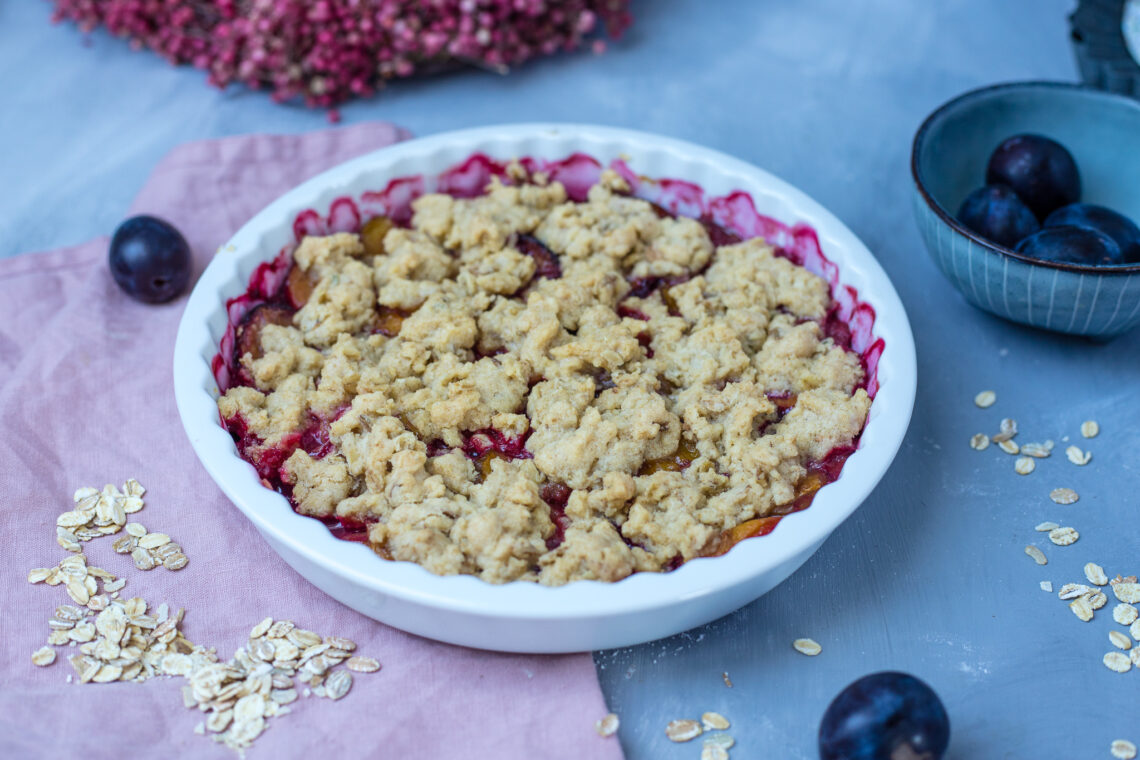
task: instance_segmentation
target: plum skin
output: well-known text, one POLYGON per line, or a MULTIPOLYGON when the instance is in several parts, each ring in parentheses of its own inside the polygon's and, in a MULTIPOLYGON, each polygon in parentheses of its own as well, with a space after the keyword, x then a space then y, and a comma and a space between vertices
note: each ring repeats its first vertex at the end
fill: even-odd
POLYGON ((1065 206, 1051 213, 1044 222, 1043 227, 1073 226, 1097 231, 1111 238, 1120 249, 1123 260, 1130 263, 1140 263, 1140 228, 1127 217, 1115 211, 1099 205, 1078 203, 1065 206))
POLYGON ((192 260, 190 248, 182 234, 171 224, 155 216, 139 215, 128 219, 121 223, 114 233, 109 247, 108 262, 112 276, 121 289, 134 299, 147 303, 165 303, 179 296, 185 289, 190 279, 192 260))
POLYGON ((989 159, 986 174, 986 184, 1002 184, 1010 186, 1039 219, 1043 219, 1056 209, 1079 201, 1081 193, 1080 173, 1073 157, 1065 147, 1050 138, 1034 134, 1019 134, 1006 139, 994 150, 989 159))
POLYGON ((904 757, 919 760, 941 760, 949 743, 950 725, 944 706, 934 691, 926 683, 906 673, 888 671, 867 675, 848 685, 829 705, 820 724, 819 735, 820 760, 896 760, 904 757))
POLYGON ((1039 260, 1095 266, 1100 265, 1111 265, 1123 263, 1120 249, 1112 239, 1100 231, 1068 225, 1043 227, 1039 232, 1022 240, 1015 251, 1039 260))
POLYGON ((958 212, 957 219, 969 229, 994 243, 1011 249, 1022 239, 1036 232, 1040 226, 1036 216, 1022 201, 1011 188, 1004 185, 987 185, 970 193, 963 202, 958 212))

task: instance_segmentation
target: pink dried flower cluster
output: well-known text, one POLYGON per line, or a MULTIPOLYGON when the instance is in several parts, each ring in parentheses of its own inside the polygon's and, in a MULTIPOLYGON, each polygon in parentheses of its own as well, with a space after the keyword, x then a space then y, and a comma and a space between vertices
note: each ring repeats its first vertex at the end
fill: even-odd
POLYGON ((54 20, 72 20, 86 32, 104 25, 111 33, 128 39, 134 48, 150 48, 175 64, 189 64, 209 72, 210 82, 220 87, 239 82, 255 89, 266 88, 278 102, 300 97, 311 107, 330 107, 354 97, 371 95, 387 80, 462 65, 477 65, 503 71, 532 57, 576 48, 601 27, 615 37, 630 24, 629 0, 54 0, 54 20))

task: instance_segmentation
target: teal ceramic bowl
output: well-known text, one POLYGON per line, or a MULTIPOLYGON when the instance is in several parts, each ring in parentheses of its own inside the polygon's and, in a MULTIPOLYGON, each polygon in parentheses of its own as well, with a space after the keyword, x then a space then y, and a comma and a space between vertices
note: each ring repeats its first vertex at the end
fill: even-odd
POLYGON ((1110 207, 1140 223, 1140 101, 1072 84, 1048 82, 1023 82, 997 85, 967 92, 935 110, 917 130, 912 149, 913 203, 918 226, 935 264, 970 303, 988 312, 1016 322, 1058 332, 1105 338, 1123 333, 1140 323, 1140 264, 1124 266, 1093 266, 1040 261, 990 242, 965 228, 954 216, 969 192, 982 185, 989 155, 1002 140, 1019 133, 1038 133, 1055 139, 1071 151, 1081 172, 1083 201, 1110 207))

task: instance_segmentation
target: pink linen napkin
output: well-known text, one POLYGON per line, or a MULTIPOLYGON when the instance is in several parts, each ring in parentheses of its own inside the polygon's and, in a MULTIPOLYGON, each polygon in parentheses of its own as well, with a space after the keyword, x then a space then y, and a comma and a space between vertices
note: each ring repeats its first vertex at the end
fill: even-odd
MULTIPOLYGON (((89 562, 128 579, 121 595, 187 609, 182 631, 195 643, 214 647, 226 661, 263 616, 286 619, 325 635, 347 636, 384 665, 380 673, 359 674, 345 699, 300 698, 289 715, 274 718, 250 750, 252 758, 337 757, 619 759, 618 741, 597 737, 592 724, 606 712, 590 655, 516 657, 434 643, 369 620, 325 596, 279 559, 209 478, 186 441, 174 404, 171 366, 174 338, 186 297, 161 307, 138 304, 119 291, 106 269, 107 238, 71 248, 0 261, 0 478, 5 487, 0 519, 2 535, 0 635, 4 682, 0 690, 0 758, 124 757, 170 749, 176 757, 230 758, 235 753, 192 731, 204 715, 181 705, 182 678, 156 678, 144 683, 67 684, 69 648, 59 648, 54 665, 35 668, 29 656, 46 642, 53 609, 69 602, 63 586, 30 585, 25 578, 30 567, 51 567, 68 555, 55 541, 55 521, 77 488, 138 479, 147 488, 145 509, 131 517, 152 531, 169 533, 191 560, 184 570, 140 572, 104 538, 84 544, 89 562)), ((165 216, 182 230, 194 250, 197 277, 213 253, 242 223, 282 192, 329 166, 407 136, 389 125, 367 124, 297 136, 245 136, 182 145, 161 162, 131 210, 165 216)))

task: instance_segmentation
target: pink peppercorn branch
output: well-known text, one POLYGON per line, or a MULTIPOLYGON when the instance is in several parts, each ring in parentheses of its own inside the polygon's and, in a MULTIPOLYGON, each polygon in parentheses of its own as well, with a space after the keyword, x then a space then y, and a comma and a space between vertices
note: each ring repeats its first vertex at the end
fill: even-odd
POLYGON ((371 95, 388 80, 463 65, 478 65, 502 72, 533 57, 577 48, 600 28, 617 37, 631 22, 628 0, 54 0, 54 21, 71 20, 86 33, 102 25, 115 35, 127 38, 133 48, 150 48, 174 64, 188 64, 209 72, 209 82, 221 88, 237 82, 254 89, 267 89, 277 102, 300 98, 311 107, 332 107, 354 97, 371 95))

